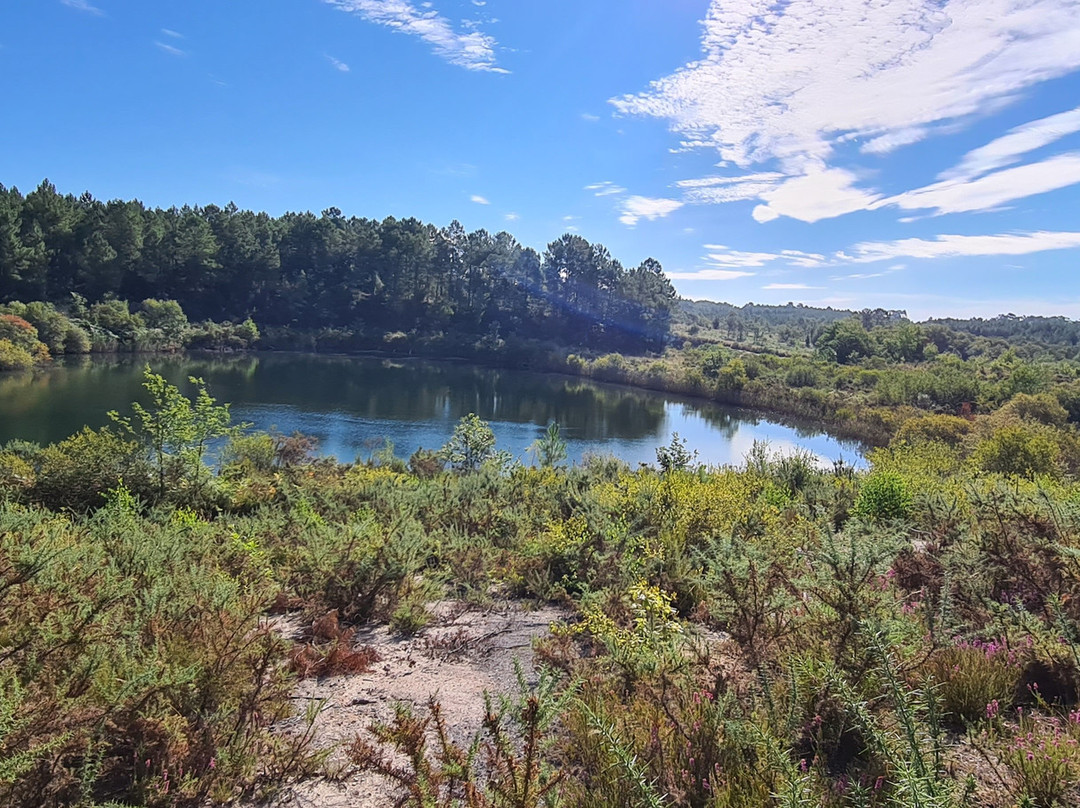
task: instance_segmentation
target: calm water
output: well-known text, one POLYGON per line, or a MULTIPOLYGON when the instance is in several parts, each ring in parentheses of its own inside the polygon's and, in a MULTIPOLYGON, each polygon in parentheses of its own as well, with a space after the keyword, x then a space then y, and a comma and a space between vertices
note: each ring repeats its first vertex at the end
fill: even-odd
MULTIPOLYGON (((655 463, 655 447, 669 443, 672 432, 678 432, 707 464, 738 464, 756 440, 768 441, 774 450, 789 452, 801 447, 828 463, 837 458, 859 463, 859 447, 811 430, 769 422, 752 413, 672 396, 552 375, 479 368, 452 363, 293 354, 260 354, 239 356, 152 357, 152 369, 185 389, 187 376, 201 376, 219 402, 231 402, 234 421, 250 422, 257 429, 297 430, 318 437, 321 452, 345 461, 365 459, 388 438, 404 458, 419 447, 438 448, 447 441, 457 420, 472 411, 491 423, 500 447, 527 461, 526 449, 553 419, 560 424, 572 462, 589 453, 610 453, 630 463, 655 463)), ((0 374, 0 443, 16 437, 44 444, 63 439, 85 425, 100 426, 108 423, 108 410, 130 413, 130 401, 146 399, 141 384, 145 358, 80 360, 45 370, 16 374, 0 374)))

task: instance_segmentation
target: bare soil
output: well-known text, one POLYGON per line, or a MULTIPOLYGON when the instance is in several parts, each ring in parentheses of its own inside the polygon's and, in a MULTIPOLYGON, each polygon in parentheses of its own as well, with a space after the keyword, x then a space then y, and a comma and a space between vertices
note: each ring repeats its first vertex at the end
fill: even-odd
MULTIPOLYGON (((388 781, 374 774, 357 772, 350 767, 343 750, 358 734, 365 737, 372 722, 391 720, 396 703, 404 703, 422 711, 432 696, 438 699, 454 740, 466 743, 480 727, 484 712, 484 693, 507 693, 515 688, 515 660, 519 663, 529 682, 535 680, 532 640, 547 635, 552 624, 567 617, 564 611, 548 606, 530 610, 519 602, 503 602, 484 610, 454 601, 432 604, 433 624, 420 635, 406 638, 392 634, 387 626, 361 627, 354 636, 354 644, 373 647, 380 657, 369 672, 301 681, 296 687, 297 716, 276 728, 282 732, 301 732, 308 705, 323 704, 314 726, 314 746, 332 750, 327 766, 328 776, 292 785, 270 802, 268 808, 381 808, 394 805, 397 795, 388 781)), ((274 627, 297 640, 311 627, 292 617, 274 619, 274 627)))

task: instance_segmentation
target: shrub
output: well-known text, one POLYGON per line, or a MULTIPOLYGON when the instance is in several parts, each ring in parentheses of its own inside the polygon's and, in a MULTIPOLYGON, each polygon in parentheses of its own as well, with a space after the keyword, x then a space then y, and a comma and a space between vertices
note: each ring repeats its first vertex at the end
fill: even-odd
POLYGON ((1018 418, 1043 424, 1061 426, 1068 420, 1069 413, 1056 397, 1048 393, 1041 393, 1033 395, 1025 393, 1018 393, 1000 409, 998 415, 1003 416, 1013 415, 1018 418))
POLYGON ((129 489, 141 494, 150 493, 150 470, 137 443, 127 440, 108 428, 96 430, 85 428, 70 438, 41 450, 37 478, 32 494, 34 499, 53 509, 69 508, 78 511, 94 509, 105 504, 104 494, 118 485, 122 479, 129 489))
POLYGON ((442 448, 439 453, 440 458, 451 466, 454 471, 463 472, 476 472, 484 463, 500 459, 500 454, 495 449, 495 436, 488 423, 479 418, 475 413, 469 413, 458 422, 449 441, 442 448))
POLYGON ((269 471, 273 466, 276 453, 276 445, 272 436, 267 433, 258 433, 249 435, 236 435, 232 436, 222 452, 221 459, 223 466, 237 466, 246 471, 257 471, 262 472, 269 471))
POLYGON ((858 516, 871 521, 881 521, 903 519, 907 518, 912 504, 912 498, 904 479, 896 472, 875 469, 862 483, 855 501, 853 512, 858 516))
POLYGON ((921 416, 909 419, 903 423, 896 435, 897 441, 912 443, 937 441, 953 446, 958 446, 971 431, 972 427, 971 423, 965 419, 958 416, 938 414, 921 416))
POLYGON ((1075 713, 1064 726, 1057 719, 1048 725, 1040 725, 1028 717, 1022 719, 1019 730, 999 751, 1002 760, 1014 776, 1021 797, 1026 797, 1036 808, 1048 808, 1068 804, 1076 785, 1080 780, 1080 747, 1077 743, 1076 717, 1075 713))
POLYGON ((445 464, 439 453, 428 449, 418 448, 410 457, 407 464, 408 470, 417 477, 424 480, 433 478, 444 470, 445 464))
POLYGON ((976 465, 986 471, 1031 478, 1041 475, 1050 475, 1056 472, 1060 454, 1060 448, 1049 435, 1024 425, 1013 425, 1000 428, 989 438, 980 443, 973 456, 976 465))
POLYGON ((629 371, 629 365, 621 354, 614 353, 605 355, 595 360, 590 367, 590 375, 603 381, 616 382, 625 382, 629 371))
POLYGON ((30 352, 6 339, 0 339, 0 371, 22 370, 32 367, 36 361, 30 352))
POLYGON ((800 365, 789 370, 785 376, 785 382, 788 386, 796 388, 811 387, 816 387, 819 383, 819 377, 817 372, 813 367, 806 365, 800 365))
POLYGON ((992 719, 1001 711, 1009 710, 1022 670, 1015 652, 996 642, 963 642, 941 650, 931 660, 929 670, 937 685, 935 690, 945 713, 958 723, 992 719))
POLYGON ((18 495, 33 487, 35 480, 34 468, 26 460, 11 451, 0 451, 0 497, 6 493, 18 495))

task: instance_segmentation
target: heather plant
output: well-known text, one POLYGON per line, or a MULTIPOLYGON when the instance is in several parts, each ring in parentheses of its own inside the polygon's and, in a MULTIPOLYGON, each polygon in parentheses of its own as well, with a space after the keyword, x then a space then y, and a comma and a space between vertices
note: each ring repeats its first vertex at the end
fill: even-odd
POLYGON ((1039 808, 1051 808, 1069 803, 1080 780, 1080 732, 1077 727, 1080 715, 1072 712, 1067 719, 1053 718, 1045 722, 1021 713, 1018 727, 1012 735, 1003 739, 997 749, 1002 761, 1013 777, 1016 796, 1039 808))
POLYGON ((993 719, 1000 713, 1010 709, 1019 683, 1025 659, 1021 653, 996 640, 985 641, 974 640, 958 642, 935 653, 927 668, 944 713, 950 720, 959 723, 993 719))

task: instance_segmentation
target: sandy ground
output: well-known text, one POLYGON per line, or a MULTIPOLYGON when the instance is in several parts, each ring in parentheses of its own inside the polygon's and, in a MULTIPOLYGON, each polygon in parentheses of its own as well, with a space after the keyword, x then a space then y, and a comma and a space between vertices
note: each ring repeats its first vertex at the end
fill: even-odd
MULTIPOLYGON (((530 611, 518 603, 505 602, 483 610, 452 602, 436 604, 431 609, 436 619, 422 635, 405 639, 391 634, 386 626, 363 629, 356 634, 355 643, 374 647, 381 658, 368 673, 301 681, 296 690, 298 716, 278 728, 282 733, 301 730, 305 709, 312 701, 325 703, 314 725, 314 744, 319 748, 333 748, 327 771, 343 773, 341 777, 310 780, 291 787, 269 804, 270 808, 381 808, 395 804, 395 794, 385 778, 351 771, 340 747, 360 735, 371 738, 367 731, 372 722, 391 719, 395 703, 407 703, 421 712, 432 695, 440 701, 447 724, 455 740, 468 741, 479 727, 483 716, 483 694, 511 692, 515 686, 515 660, 519 661, 530 682, 534 678, 532 640, 548 633, 551 624, 564 618, 566 613, 549 606, 530 611)), ((276 626, 284 632, 298 636, 308 627, 293 619, 278 619, 276 626)))

